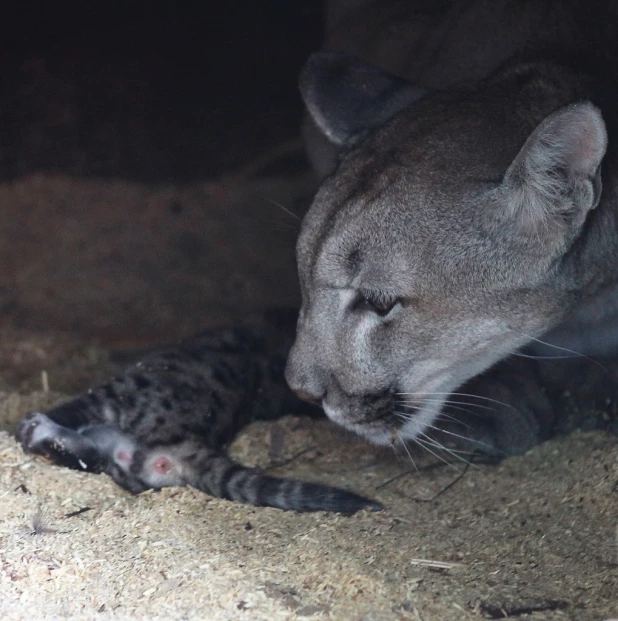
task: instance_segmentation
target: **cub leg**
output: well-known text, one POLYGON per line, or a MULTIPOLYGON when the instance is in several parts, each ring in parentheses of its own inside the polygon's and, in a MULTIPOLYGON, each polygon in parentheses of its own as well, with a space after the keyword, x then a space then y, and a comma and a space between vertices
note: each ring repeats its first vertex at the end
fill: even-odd
POLYGON ((94 392, 88 392, 61 404, 45 413, 31 412, 25 415, 18 428, 18 437, 25 451, 43 455, 60 465, 76 469, 97 472, 102 470, 109 459, 106 442, 101 443, 101 438, 109 435, 114 425, 110 424, 117 420, 117 412, 109 405, 103 404, 99 395, 94 392), (100 434, 88 431, 91 427, 102 427, 100 434), (107 427, 107 433, 101 433, 107 427))
POLYGON ((84 470, 92 472, 102 472, 108 457, 101 453, 98 446, 90 437, 82 434, 77 430, 66 427, 57 423, 45 414, 38 412, 30 412, 21 422, 18 433, 18 437, 25 451, 42 455, 59 465, 79 470, 84 470))
MULTIPOLYGON (((47 418, 64 427, 76 430, 89 424, 94 424, 108 422, 115 422, 118 413, 108 405, 106 406, 102 401, 99 395, 95 391, 91 391, 82 394, 61 404, 46 412, 47 418)), ((26 415, 22 421, 21 425, 27 425, 30 418, 37 414, 37 412, 33 412, 26 415)))

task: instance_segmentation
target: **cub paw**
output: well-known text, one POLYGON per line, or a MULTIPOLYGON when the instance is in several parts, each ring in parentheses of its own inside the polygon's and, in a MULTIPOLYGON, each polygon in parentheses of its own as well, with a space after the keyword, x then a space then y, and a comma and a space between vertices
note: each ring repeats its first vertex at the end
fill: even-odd
POLYGON ((45 455, 49 451, 50 445, 58 434, 60 426, 53 422, 49 417, 42 413, 34 411, 26 414, 20 423, 18 430, 18 438, 22 446, 26 452, 41 454, 45 455))
POLYGON ((66 428, 56 423, 46 415, 40 412, 30 412, 22 419, 18 431, 18 438, 25 452, 37 454, 43 456, 56 464, 77 470, 100 471, 100 462, 98 453, 88 442, 84 442, 75 431, 66 428))

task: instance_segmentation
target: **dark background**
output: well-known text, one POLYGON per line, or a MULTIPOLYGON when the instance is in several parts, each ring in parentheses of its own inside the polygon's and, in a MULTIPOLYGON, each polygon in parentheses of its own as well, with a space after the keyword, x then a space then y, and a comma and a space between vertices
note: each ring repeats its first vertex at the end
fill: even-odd
POLYGON ((39 387, 41 369, 49 370, 51 386, 71 392, 89 385, 111 348, 115 353, 170 342, 211 326, 237 322, 250 311, 299 303, 294 251, 301 215, 310 202, 316 184, 305 159, 299 132, 303 112, 296 79, 308 54, 321 46, 321 0, 225 0, 221 2, 4 2, 0 7, 0 385, 39 387), (87 349, 94 343, 106 351, 87 349))
POLYGON ((321 31, 321 2, 317 0, 231 0, 219 2, 160 2, 3 3, 0 39, 0 178, 5 180, 33 172, 59 172, 160 182, 188 181, 210 176, 248 161, 279 142, 297 136, 302 109, 296 86, 297 74, 308 53, 319 46, 321 31))

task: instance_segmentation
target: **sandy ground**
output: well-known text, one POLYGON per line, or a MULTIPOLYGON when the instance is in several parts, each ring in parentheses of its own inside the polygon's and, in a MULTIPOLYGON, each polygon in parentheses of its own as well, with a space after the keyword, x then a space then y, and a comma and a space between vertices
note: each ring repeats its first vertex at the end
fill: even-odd
POLYGON ((0 616, 4 619, 312 619, 441 621, 496 618, 595 621, 618 616, 618 444, 614 437, 597 432, 577 432, 497 465, 479 463, 466 470, 458 460, 449 466, 429 455, 413 454, 418 473, 407 455, 369 446, 325 422, 289 417, 278 423, 253 425, 234 445, 235 455, 245 463, 272 468, 276 474, 329 482, 380 499, 386 510, 347 517, 325 514, 300 514, 235 505, 183 488, 131 497, 105 477, 60 469, 22 452, 11 434, 24 411, 43 408, 100 380, 148 345, 171 341, 223 320, 232 321, 248 310, 297 300, 292 250, 298 222, 273 204, 272 200, 300 213, 312 189, 306 175, 250 179, 242 174, 199 185, 165 187, 122 182, 39 175, 0 185, 0 265, 0 488, 0 616), (285 439, 275 463, 269 455, 272 436, 285 439), (42 370, 50 391, 43 392, 42 370))
MULTIPOLYGON (((240 506, 187 489, 171 489, 133 497, 118 489, 108 478, 65 470, 24 455, 9 434, 0 435, 0 490, 3 518, 0 528, 2 618, 12 618, 270 619, 436 620, 498 618, 592 621, 617 615, 616 485, 618 481, 618 451, 613 440, 596 433, 576 434, 495 466, 481 465, 469 470, 459 482, 432 501, 436 494, 458 478, 458 472, 446 466, 432 469, 427 460, 415 457, 421 473, 408 475, 379 490, 375 488, 410 465, 352 440, 342 440, 340 431, 327 424, 290 418, 278 423, 285 431, 287 457, 304 448, 313 448, 288 466, 274 471, 344 485, 379 498, 387 507, 386 511, 346 517, 326 514, 299 514, 240 506)), ((236 454, 249 463, 268 464, 269 425, 257 425, 237 441, 236 454)), ((3 414, 13 416, 47 398, 40 394, 21 399, 3 394, 3 414)))

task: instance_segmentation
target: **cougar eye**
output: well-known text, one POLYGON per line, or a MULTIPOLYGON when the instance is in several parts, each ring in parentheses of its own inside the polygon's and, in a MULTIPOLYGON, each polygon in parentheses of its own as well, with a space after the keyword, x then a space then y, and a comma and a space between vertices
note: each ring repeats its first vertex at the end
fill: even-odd
POLYGON ((394 307, 399 303, 400 299, 388 300, 374 298, 361 294, 354 305, 354 310, 363 310, 370 311, 381 317, 384 317, 389 314, 394 307))

